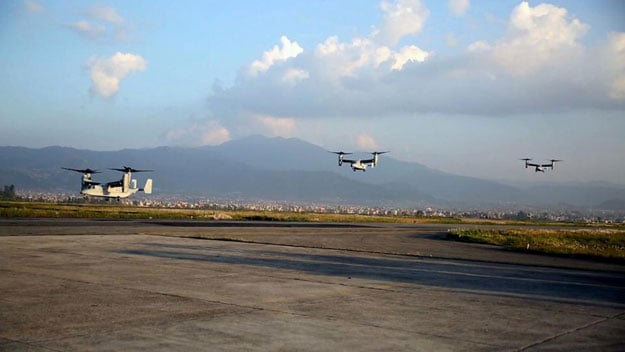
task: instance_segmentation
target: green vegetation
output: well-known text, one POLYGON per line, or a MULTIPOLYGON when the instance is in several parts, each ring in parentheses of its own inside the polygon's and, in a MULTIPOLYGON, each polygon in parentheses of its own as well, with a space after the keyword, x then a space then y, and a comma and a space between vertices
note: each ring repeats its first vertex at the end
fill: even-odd
POLYGON ((526 226, 530 225, 551 226, 586 226, 586 224, 574 223, 507 220, 494 220, 423 216, 396 216, 324 213, 246 210, 242 209, 236 210, 190 209, 151 207, 142 207, 113 202, 93 203, 56 203, 32 201, 6 201, 0 200, 0 217, 14 218, 21 217, 62 218, 102 218, 125 219, 176 219, 201 220, 273 221, 310 222, 378 223, 417 224, 458 224, 526 226))
POLYGON ((473 219, 395 216, 382 216, 347 214, 312 213, 242 210, 215 210, 158 208, 140 207, 116 203, 100 204, 60 204, 40 202, 8 201, 0 201, 0 217, 7 218, 33 217, 44 218, 90 218, 113 219, 174 219, 199 221, 208 220, 271 221, 314 222, 423 224, 427 223, 487 225, 513 225, 519 228, 499 229, 453 229, 448 231, 447 238, 453 240, 492 244, 503 246, 511 250, 546 254, 589 258, 621 263, 625 263, 625 228, 621 226, 595 225, 582 227, 584 224, 522 222, 518 221, 511 222, 473 219), (527 225, 558 226, 551 229, 535 229, 527 225), (565 226, 577 226, 569 228, 565 226))
POLYGON ((139 207, 114 203, 104 204, 63 204, 36 202, 0 201, 0 217, 16 218, 21 217, 62 218, 99 218, 122 219, 176 219, 199 220, 229 220, 252 221, 281 221, 304 222, 337 222, 354 223, 358 222, 371 223, 460 223, 461 219, 426 217, 407 217, 342 214, 314 213, 280 212, 245 210, 219 210, 185 209, 139 207))
POLYGON ((4 185, 3 190, 0 190, 0 200, 13 200, 17 199, 16 191, 14 185, 4 185))
POLYGON ((486 229, 450 229, 446 238, 461 241, 499 245, 511 250, 565 256, 606 260, 613 262, 625 263, 625 229, 619 228, 581 229, 545 229, 517 228, 513 229, 496 230, 486 229))

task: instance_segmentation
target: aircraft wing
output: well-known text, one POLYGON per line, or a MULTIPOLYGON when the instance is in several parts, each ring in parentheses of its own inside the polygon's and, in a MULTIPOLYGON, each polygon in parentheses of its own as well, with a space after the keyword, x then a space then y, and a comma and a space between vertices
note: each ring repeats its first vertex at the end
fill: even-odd
POLYGON ((527 163, 528 166, 537 167, 541 167, 545 165, 536 164, 532 163, 527 163))
POLYGON ((361 160, 361 163, 366 164, 372 164, 374 163, 374 159, 367 159, 365 160, 361 160))
POLYGON ((354 163, 358 162, 358 160, 342 159, 342 162, 347 163, 354 163))
POLYGON ((116 181, 110 182, 105 185, 108 187, 123 187, 123 181, 119 180, 121 181, 116 181))

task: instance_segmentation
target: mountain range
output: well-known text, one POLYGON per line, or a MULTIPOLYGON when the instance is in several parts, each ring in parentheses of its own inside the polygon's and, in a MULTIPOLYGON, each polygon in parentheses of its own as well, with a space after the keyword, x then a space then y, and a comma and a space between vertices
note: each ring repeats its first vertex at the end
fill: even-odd
MULTIPOLYGON (((80 175, 61 169, 61 167, 98 169, 106 172, 94 175, 96 181, 107 182, 118 178, 119 174, 107 169, 125 166, 156 171, 148 177, 154 178, 154 193, 206 197, 224 197, 236 199, 337 203, 404 207, 416 206, 472 207, 525 205, 529 206, 570 207, 604 207, 611 210, 621 210, 625 202, 625 186, 598 183, 554 184, 535 186, 517 186, 488 180, 450 174, 416 163, 399 161, 387 155, 382 156, 379 166, 364 172, 354 172, 346 165, 338 168, 336 156, 313 144, 294 138, 252 136, 218 145, 193 148, 165 147, 146 149, 127 149, 116 151, 93 151, 62 147, 49 147, 38 149, 19 147, 0 147, 0 185, 15 185, 17 190, 64 191, 79 191, 80 175)), ((148 174, 133 174, 141 184, 148 174)))

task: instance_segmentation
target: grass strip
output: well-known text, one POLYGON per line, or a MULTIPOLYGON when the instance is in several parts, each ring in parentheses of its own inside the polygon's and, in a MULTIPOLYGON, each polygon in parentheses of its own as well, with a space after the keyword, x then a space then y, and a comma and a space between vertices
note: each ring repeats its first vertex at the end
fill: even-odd
POLYGON ((170 219, 193 220, 225 220, 248 221, 276 221, 299 222, 334 222, 357 223, 440 223, 451 224, 462 223, 460 219, 455 218, 431 217, 412 217, 352 214, 317 213, 288 212, 280 211, 240 210, 218 210, 196 209, 159 208, 143 207, 119 204, 66 204, 35 202, 7 201, 0 201, 0 217, 9 218, 90 218, 115 219, 170 219))
POLYGON ((219 210, 203 209, 148 207, 128 205, 113 202, 106 204, 75 204, 17 201, 0 201, 0 218, 91 218, 114 219, 141 219, 216 220, 254 221, 320 222, 363 223, 420 224, 465 224, 484 225, 539 226, 569 226, 573 227, 588 226, 598 226, 625 229, 622 225, 594 225, 579 223, 503 220, 480 219, 448 217, 383 215, 374 215, 334 213, 273 211, 251 210, 219 210))
POLYGON ((498 245, 511 250, 561 256, 602 260, 616 263, 625 264, 625 229, 543 229, 521 228, 512 228, 510 229, 450 229, 447 235, 448 239, 460 241, 498 245))

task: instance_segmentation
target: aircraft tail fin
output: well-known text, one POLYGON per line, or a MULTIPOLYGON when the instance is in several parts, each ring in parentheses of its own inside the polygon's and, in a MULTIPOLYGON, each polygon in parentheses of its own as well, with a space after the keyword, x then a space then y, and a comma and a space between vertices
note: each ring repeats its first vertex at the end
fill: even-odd
POLYGON ((143 192, 146 194, 151 194, 152 192, 152 179, 147 178, 145 185, 143 189, 143 192))

